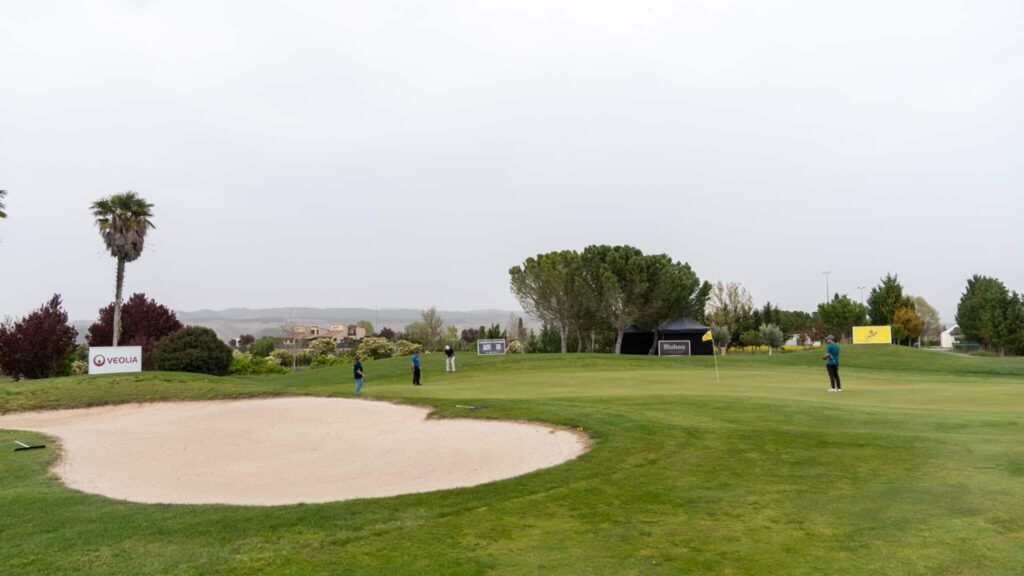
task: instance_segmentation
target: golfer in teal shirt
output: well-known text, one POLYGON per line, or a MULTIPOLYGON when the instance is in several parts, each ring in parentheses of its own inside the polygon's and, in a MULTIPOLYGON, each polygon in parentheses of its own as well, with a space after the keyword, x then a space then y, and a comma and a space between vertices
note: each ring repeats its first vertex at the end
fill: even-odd
POLYGON ((826 349, 826 353, 822 358, 826 363, 826 367, 830 381, 830 392, 840 392, 842 391, 839 373, 838 374, 840 348, 835 342, 834 336, 830 335, 826 337, 827 344, 826 349))
POLYGON ((414 352, 411 359, 412 360, 413 378, 413 385, 420 385, 420 376, 421 378, 419 352, 414 352))

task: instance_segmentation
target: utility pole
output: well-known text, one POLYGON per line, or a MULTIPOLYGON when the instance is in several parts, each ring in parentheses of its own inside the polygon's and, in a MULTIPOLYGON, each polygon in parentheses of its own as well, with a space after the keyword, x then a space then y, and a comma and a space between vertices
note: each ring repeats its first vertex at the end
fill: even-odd
POLYGON ((864 297, 863 292, 866 287, 864 286, 858 286, 858 288, 860 292, 860 296, 861 304, 864 305, 864 297))
POLYGON ((826 304, 830 302, 829 278, 831 271, 825 271, 821 273, 825 276, 826 286, 826 297, 825 302, 826 304))

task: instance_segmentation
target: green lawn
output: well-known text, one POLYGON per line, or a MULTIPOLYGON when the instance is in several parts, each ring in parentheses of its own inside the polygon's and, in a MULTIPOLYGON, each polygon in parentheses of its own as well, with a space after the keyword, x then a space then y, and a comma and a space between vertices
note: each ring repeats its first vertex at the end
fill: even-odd
MULTIPOLYGON (((562 466, 479 487, 383 499, 266 508, 132 504, 67 490, 47 472, 58 451, 0 452, 0 575, 177 574, 694 574, 777 575, 907 574, 1020 575, 1024 561, 1024 360, 970 358, 892 347, 843 348, 844 393, 831 394, 816 351, 722 357, 721 383, 717 383, 711 358, 621 358, 599 355, 540 355, 485 358, 459 354, 460 372, 446 376, 441 355, 426 356, 423 388, 408 384, 407 359, 368 362, 366 392, 374 397, 433 405, 440 416, 528 419, 582 427, 596 440, 590 453, 562 466), (468 414, 454 404, 487 404, 491 409, 468 414)), ((101 378, 76 377, 29 383, 0 382, 0 412, 133 401, 289 394, 350 395, 350 368, 344 367, 277 377, 218 378, 162 373, 101 378)), ((0 431, 0 447, 12 446, 12 438, 42 440, 34 434, 0 431)))

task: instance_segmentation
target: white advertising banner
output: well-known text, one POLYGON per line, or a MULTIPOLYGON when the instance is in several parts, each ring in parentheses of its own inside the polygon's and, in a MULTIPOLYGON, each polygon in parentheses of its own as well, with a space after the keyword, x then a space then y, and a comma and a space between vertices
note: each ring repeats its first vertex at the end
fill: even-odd
POLYGON ((89 374, 103 374, 137 372, 142 372, 142 346, 126 346, 124 347, 89 347, 89 374))

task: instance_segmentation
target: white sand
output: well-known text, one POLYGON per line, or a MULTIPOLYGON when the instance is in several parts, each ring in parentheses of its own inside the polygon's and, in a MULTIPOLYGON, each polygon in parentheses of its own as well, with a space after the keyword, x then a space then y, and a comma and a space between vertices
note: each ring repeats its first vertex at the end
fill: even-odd
POLYGON ((113 498, 146 503, 218 503, 252 505, 312 503, 376 497, 470 486, 512 477, 571 460, 587 450, 586 438, 572 431, 537 425, 492 420, 426 419, 427 409, 366 400, 294 397, 290 398, 138 404, 45 412, 0 415, 0 428, 37 431, 60 438, 64 454, 53 470, 71 488, 113 498))

